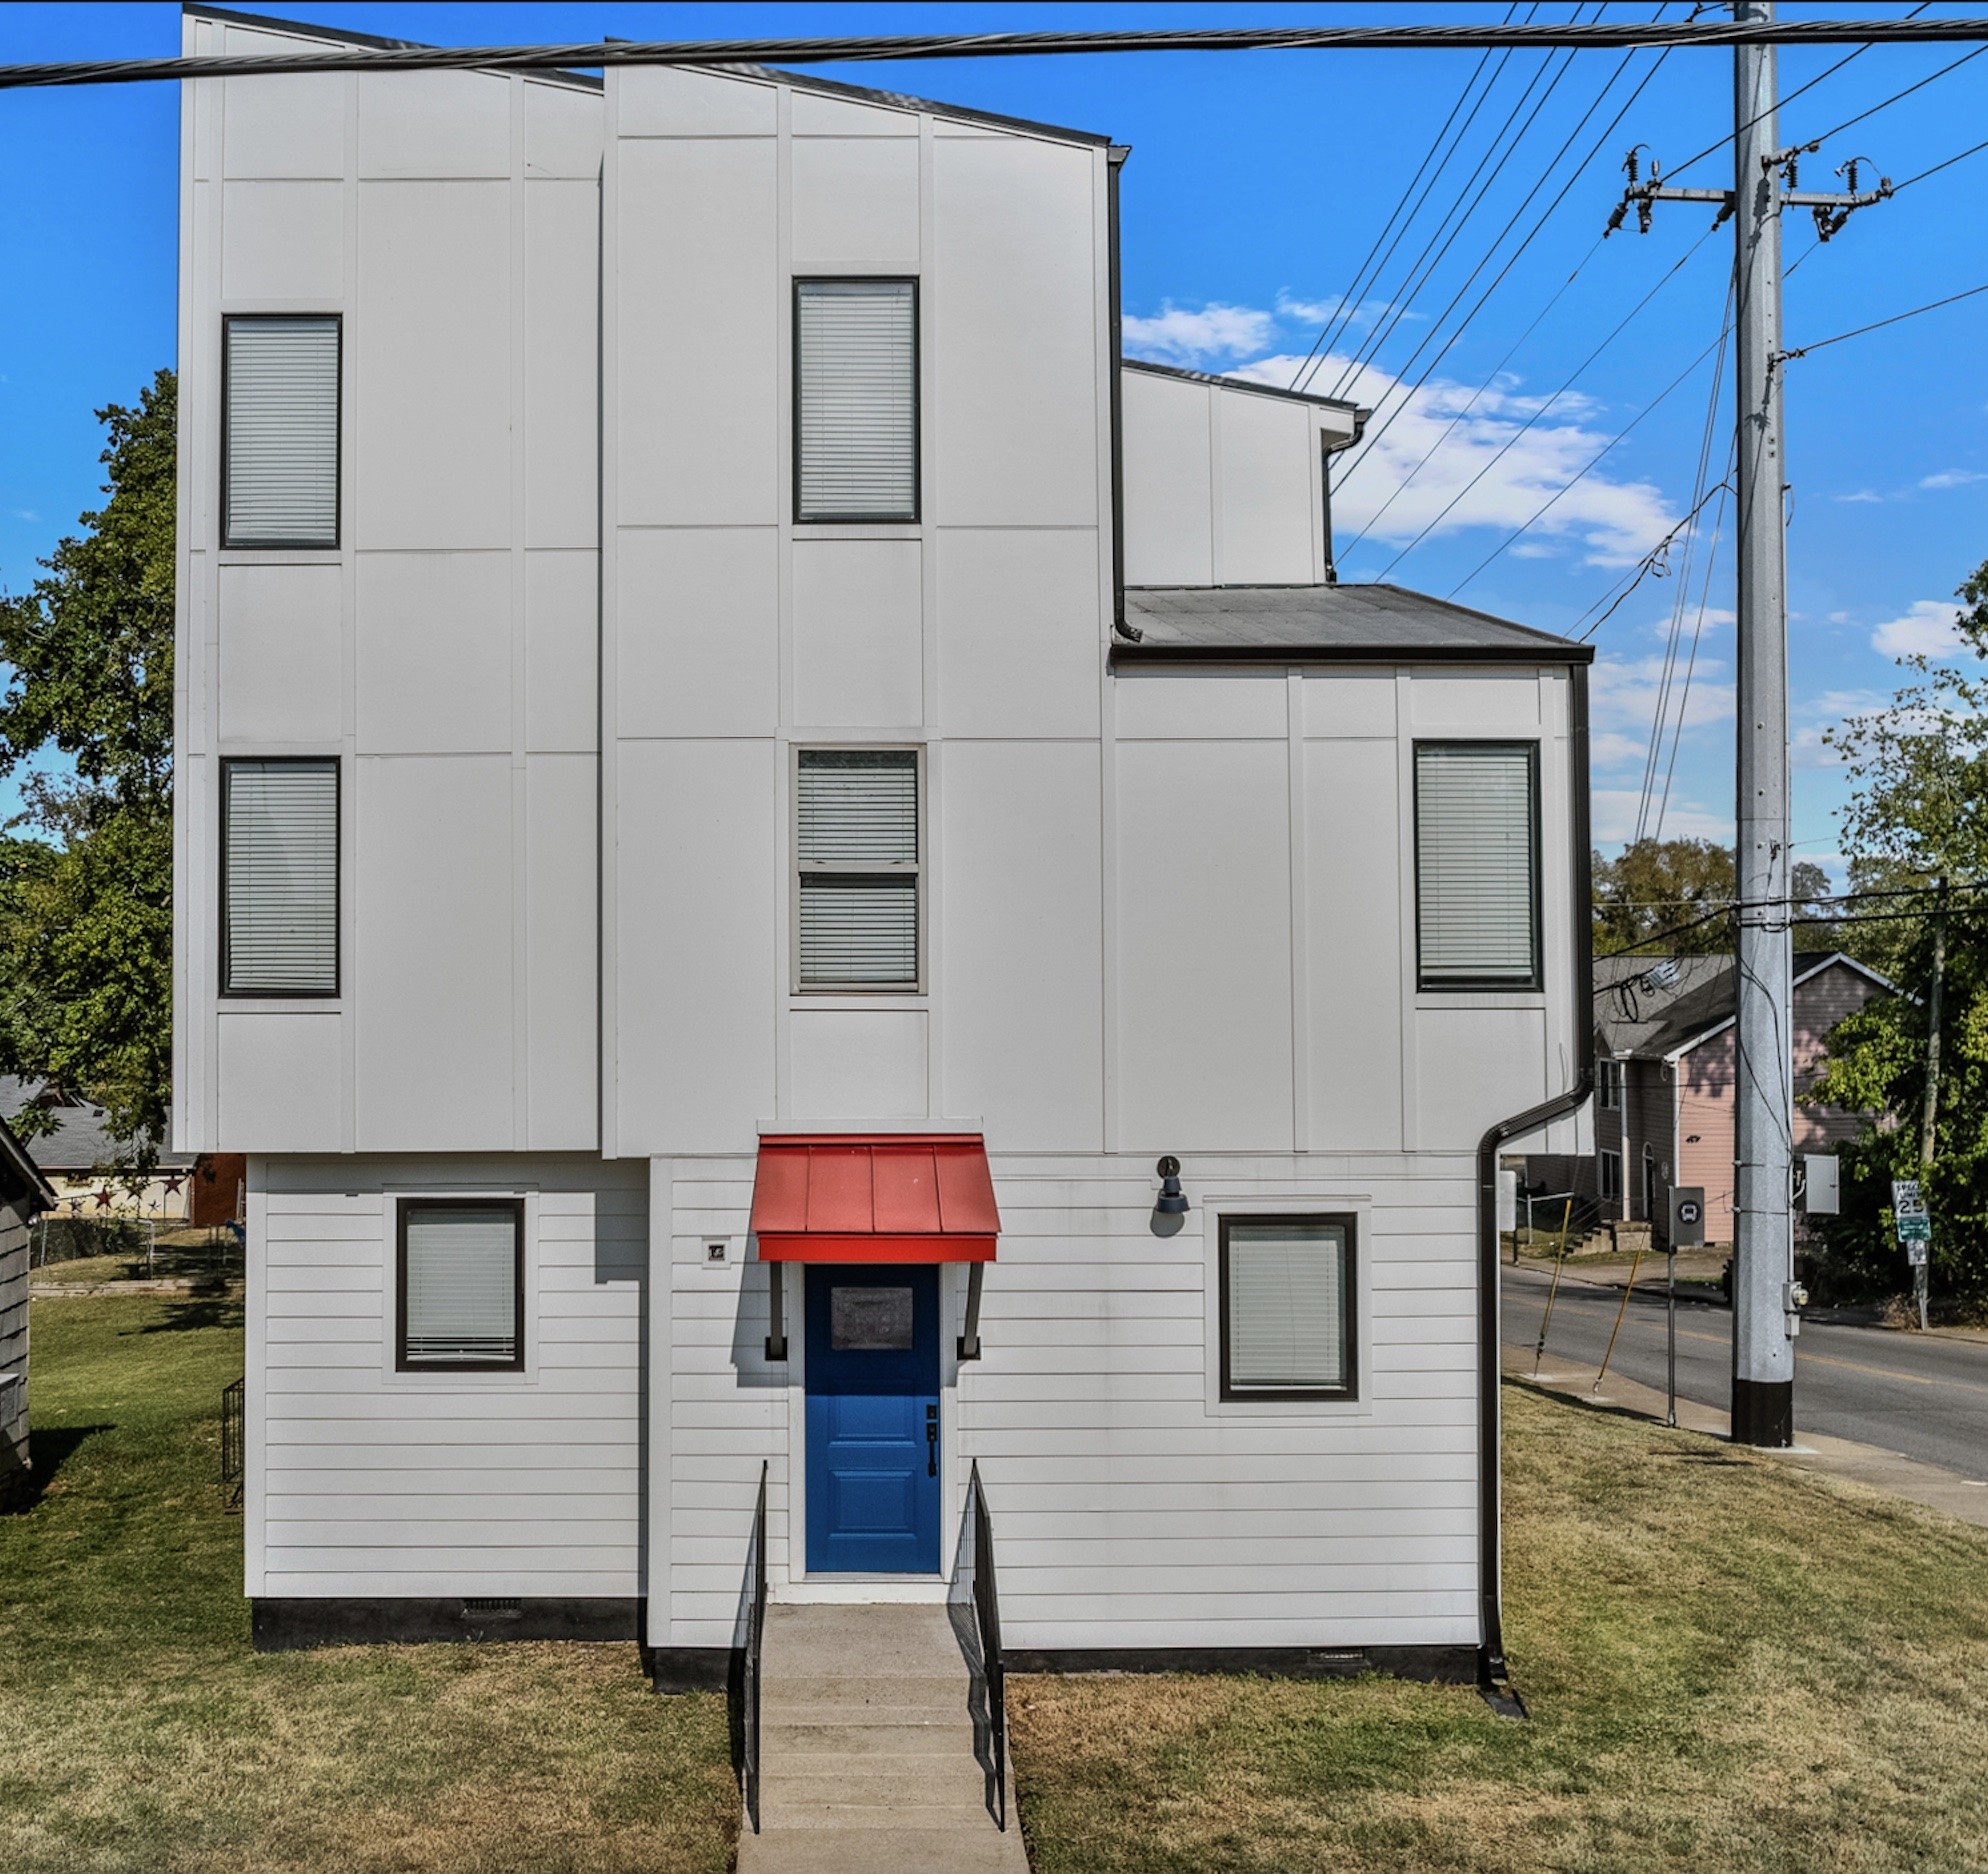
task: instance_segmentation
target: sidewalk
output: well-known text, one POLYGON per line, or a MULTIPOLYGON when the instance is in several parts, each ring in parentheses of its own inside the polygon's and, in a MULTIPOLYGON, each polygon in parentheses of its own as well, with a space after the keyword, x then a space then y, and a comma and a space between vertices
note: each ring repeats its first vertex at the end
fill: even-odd
MULTIPOLYGON (((1922 1462, 1860 1443, 1798 1432, 1798 1444, 1786 1450, 1750 1449, 1754 1455, 1815 1473, 1849 1480, 1930 1507, 1976 1526, 1988 1527, 1988 1485, 1922 1462)), ((1506 1378, 1591 1405, 1664 1423, 1666 1400, 1664 1392, 1611 1373, 1598 1392, 1594 1388, 1597 1368, 1551 1357, 1535 1377, 1533 1349, 1507 1345, 1503 1351, 1502 1368, 1506 1378)), ((1679 1428, 1725 1440, 1730 1435, 1727 1412, 1680 1398, 1676 1405, 1679 1428)))

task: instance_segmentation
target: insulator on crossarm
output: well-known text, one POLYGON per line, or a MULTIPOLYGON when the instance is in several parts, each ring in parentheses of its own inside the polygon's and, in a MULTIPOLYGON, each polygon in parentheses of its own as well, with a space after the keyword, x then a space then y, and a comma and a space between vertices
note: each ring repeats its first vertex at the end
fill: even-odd
POLYGON ((1652 204, 1648 196, 1638 200, 1638 212, 1639 232, 1646 235, 1651 231, 1653 214, 1652 204))

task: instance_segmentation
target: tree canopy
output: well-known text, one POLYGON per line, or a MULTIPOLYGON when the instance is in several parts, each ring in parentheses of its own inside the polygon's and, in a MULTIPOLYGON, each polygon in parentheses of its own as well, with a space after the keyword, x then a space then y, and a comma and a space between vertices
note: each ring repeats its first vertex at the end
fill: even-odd
MULTIPOLYGON (((20 775, 24 809, 0 838, 0 1071, 49 1080, 103 1104, 128 1164, 148 1168, 163 1143, 170 1093, 173 668, 176 386, 172 372, 161 370, 133 408, 114 404, 96 413, 107 429, 105 504, 81 517, 82 532, 62 540, 27 593, 0 595, 0 657, 10 669, 0 700, 0 773, 20 775)), ((38 1130, 33 1111, 20 1129, 38 1130)))
MULTIPOLYGON (((1733 849, 1710 840, 1682 838, 1663 840, 1647 837, 1628 844, 1616 860, 1593 855, 1593 938, 1597 954, 1643 951, 1649 954, 1714 954, 1731 950, 1733 938, 1731 918, 1723 915, 1737 895, 1733 849)), ((1799 905, 1811 905, 1829 893, 1829 882, 1821 866, 1803 860, 1793 867, 1792 889, 1799 905)))
POLYGON ((1875 999, 1832 1032, 1824 1074, 1808 1099, 1875 1115, 1855 1144, 1841 1153, 1842 1209, 1839 1217, 1819 1220, 1827 1285, 1844 1293, 1901 1288, 1908 1279, 1904 1257, 1892 1237, 1889 1183, 1899 1176, 1924 1180, 1934 1221, 1930 1264, 1933 1292, 1977 1306, 1988 1302, 1988 947, 1982 943, 1988 896, 1970 886, 1988 878, 1988 562, 1961 587, 1963 658, 1939 665, 1922 656, 1900 660, 1912 676, 1887 708, 1851 719, 1828 738, 1843 754, 1854 789, 1842 823, 1854 891, 1889 894, 1859 899, 1861 952, 1898 985, 1901 996, 1875 999), (1937 902, 1929 889, 1937 877, 1950 881, 1942 977, 1941 1066, 1932 1165, 1920 1169, 1937 902))

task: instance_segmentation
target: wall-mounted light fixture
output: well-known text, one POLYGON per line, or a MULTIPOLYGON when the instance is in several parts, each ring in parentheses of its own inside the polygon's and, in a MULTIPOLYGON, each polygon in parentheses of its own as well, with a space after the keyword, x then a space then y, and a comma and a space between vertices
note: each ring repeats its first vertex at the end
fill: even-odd
POLYGON ((1156 1170, 1161 1179, 1161 1190, 1155 1205, 1155 1214, 1165 1216, 1185 1216, 1190 1206, 1179 1181, 1180 1164, 1177 1158, 1169 1155, 1158 1159, 1156 1170))

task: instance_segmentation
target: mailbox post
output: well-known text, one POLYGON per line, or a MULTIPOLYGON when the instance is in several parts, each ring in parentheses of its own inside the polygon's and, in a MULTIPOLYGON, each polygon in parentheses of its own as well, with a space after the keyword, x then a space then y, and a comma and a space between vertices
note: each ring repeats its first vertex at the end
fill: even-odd
POLYGON ((1673 1187, 1670 1192, 1669 1223, 1667 1238, 1667 1426, 1676 1427, 1676 1360, 1675 1255, 1678 1246, 1702 1247, 1704 1243, 1705 1200, 1702 1187, 1673 1187))

